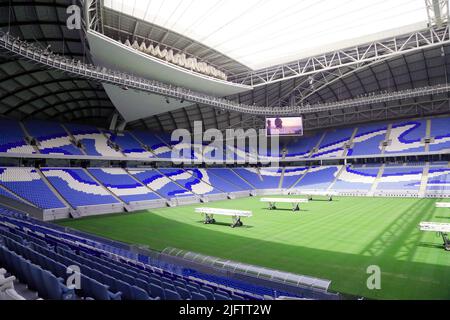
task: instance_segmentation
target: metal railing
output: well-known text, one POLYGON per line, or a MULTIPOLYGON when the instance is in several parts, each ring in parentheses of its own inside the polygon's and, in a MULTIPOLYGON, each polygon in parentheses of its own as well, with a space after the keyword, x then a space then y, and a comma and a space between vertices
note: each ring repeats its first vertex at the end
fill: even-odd
POLYGON ((17 55, 24 59, 55 69, 73 76, 80 77, 97 82, 112 84, 127 89, 134 89, 163 96, 207 105, 224 110, 264 116, 286 116, 357 107, 371 104, 444 93, 450 92, 450 85, 444 84, 393 92, 387 92, 379 94, 368 94, 352 99, 347 100, 309 105, 274 107, 264 107, 239 103, 226 99, 212 96, 180 87, 166 84, 158 81, 146 79, 119 71, 84 63, 80 61, 55 54, 12 36, 0 30, 0 49, 4 49, 11 54, 17 55))

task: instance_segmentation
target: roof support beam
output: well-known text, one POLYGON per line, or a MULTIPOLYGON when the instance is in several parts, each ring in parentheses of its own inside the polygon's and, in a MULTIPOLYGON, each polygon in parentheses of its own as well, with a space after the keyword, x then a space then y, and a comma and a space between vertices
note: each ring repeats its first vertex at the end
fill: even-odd
MULTIPOLYGON (((275 115, 279 116, 304 114, 313 112, 352 108, 370 104, 437 94, 441 94, 450 91, 450 84, 445 84, 377 95, 367 95, 359 98, 323 104, 279 107, 273 108, 242 104, 229 100, 206 95, 201 93, 174 86, 167 85, 153 80, 149 80, 113 70, 103 69, 85 64, 80 61, 71 61, 66 58, 44 51, 29 44, 0 31, 0 49, 4 49, 8 53, 63 72, 67 74, 98 82, 111 84, 141 91, 154 93, 159 95, 188 101, 198 104, 209 105, 215 108, 257 115, 275 115)), ((442 29, 438 31, 429 31, 438 38, 433 37, 433 41, 441 40, 450 43, 448 27, 445 27, 445 34, 441 34, 442 29)), ((409 41, 405 41, 400 47, 408 46, 409 41)), ((397 42, 396 47, 401 45, 397 42)), ((253 89, 251 93, 253 98, 253 89)), ((420 43, 424 42, 416 40, 420 43)))
POLYGON ((349 48, 337 50, 315 56, 302 59, 288 63, 254 71, 242 73, 229 77, 228 80, 234 82, 253 86, 254 88, 286 80, 315 74, 321 72, 334 70, 342 67, 362 64, 405 54, 450 43, 449 26, 445 24, 442 28, 434 27, 427 29, 368 43, 349 48))
POLYGON ((425 0, 426 7, 429 24, 430 27, 436 26, 437 28, 441 28, 448 22, 449 18, 449 5, 448 0, 425 0))

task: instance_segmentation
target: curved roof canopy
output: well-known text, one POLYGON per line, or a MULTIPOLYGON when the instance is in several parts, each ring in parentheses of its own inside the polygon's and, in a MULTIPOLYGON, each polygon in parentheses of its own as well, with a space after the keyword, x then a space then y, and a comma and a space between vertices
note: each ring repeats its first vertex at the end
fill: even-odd
POLYGON ((287 62, 320 53, 382 38, 406 33, 426 27, 427 13, 424 0, 346 0, 342 1, 330 0, 281 0, 225 0, 150 0, 104 0, 104 6, 123 13, 179 33, 206 45, 253 69, 258 69, 287 62))
MULTIPOLYGON (((87 122, 106 127, 115 109, 101 84, 74 77, 18 59, 0 53, 0 115, 24 120, 34 118, 66 122, 76 121, 87 122)), ((43 49, 48 48, 58 54, 88 62, 90 58, 89 51, 84 42, 84 36, 81 30, 70 30, 66 27, 67 7, 75 3, 80 5, 79 0, 42 0, 40 1, 6 1, 0 2, 0 28, 23 40, 35 43, 43 49)))
MULTIPOLYGON (((310 76, 303 76, 261 86, 253 90, 229 97, 242 103, 269 106, 287 105, 290 101, 308 103, 327 102, 347 99, 372 92, 402 90, 450 82, 450 45, 446 44, 353 67, 344 67, 331 72, 324 71, 310 76)), ((116 109, 101 84, 55 71, 0 53, 0 115, 21 119, 36 118, 67 122, 76 121, 93 123, 107 128, 116 109)), ((38 0, 30 1, 12 0, 0 2, 0 28, 18 37, 63 55, 90 63, 91 56, 82 30, 67 30, 66 25, 66 7, 74 3, 80 4, 80 0, 38 0)), ((245 66, 216 50, 171 30, 176 25, 162 22, 167 28, 155 26, 152 21, 144 23, 140 20, 105 7, 103 11, 104 34, 117 39, 144 39, 186 52, 231 74, 248 70, 245 66)), ((450 113, 449 94, 437 95, 339 110, 318 112, 305 115, 305 130, 363 122, 442 113, 450 113)), ((128 128, 146 127, 151 130, 171 130, 175 128, 191 128, 193 121, 203 120, 205 128, 252 127, 264 124, 258 117, 234 112, 229 112, 202 105, 191 105, 175 111, 162 113, 127 124, 128 128)), ((187 15, 191 9, 189 3, 202 3, 207 6, 216 4, 216 8, 202 14, 215 17, 214 11, 222 11, 225 18, 220 20, 224 31, 236 21, 225 26, 230 13, 226 14, 222 6, 229 2, 234 4, 234 16, 246 16, 253 26, 261 25, 262 17, 250 19, 251 12, 243 13, 248 1, 222 0, 194 0, 176 1, 147 0, 142 2, 151 3, 149 11, 158 12, 157 4, 166 9, 179 2, 175 17, 201 22, 201 17, 187 15)), ((279 1, 267 0, 260 3, 267 6, 272 3, 275 22, 263 21, 277 29, 276 23, 284 23, 282 14, 294 13, 293 1, 279 1)), ((403 6, 403 11, 397 14, 404 17, 417 6, 417 14, 426 20, 426 11, 422 0, 393 0, 383 2, 385 6, 403 6)), ((309 19, 312 27, 323 28, 327 25, 324 19, 329 13, 317 12, 314 20, 309 19)), ((356 10, 357 2, 366 3, 370 1, 342 0, 340 5, 350 12, 356 10)), ((318 3, 329 3, 323 11, 333 11, 332 0, 317 0, 318 3)), ((370 32, 380 32, 385 25, 379 21, 370 32)), ((136 8, 140 0, 127 0, 128 5, 136 8)), ((264 37, 268 38, 276 29, 265 29, 264 37)), ((310 17, 311 13, 304 13, 296 19, 303 20, 310 17)), ((330 31, 336 41, 342 32, 330 31)), ((368 16, 361 14, 359 21, 369 20, 368 16)), ((241 30, 242 36, 253 28, 247 26, 247 30, 241 30)), ((383 14, 390 15, 392 9, 386 9, 383 14)), ((293 21, 290 26, 286 24, 284 31, 295 25, 293 21)), ((291 33, 290 41, 294 41, 295 34, 291 33)), ((113 0, 113 6, 117 6, 118 0, 113 0)), ((334 10, 333 19, 339 18, 334 10)), ((383 17, 378 10, 378 18, 383 17)), ((104 0, 106 6, 109 0, 104 0)))

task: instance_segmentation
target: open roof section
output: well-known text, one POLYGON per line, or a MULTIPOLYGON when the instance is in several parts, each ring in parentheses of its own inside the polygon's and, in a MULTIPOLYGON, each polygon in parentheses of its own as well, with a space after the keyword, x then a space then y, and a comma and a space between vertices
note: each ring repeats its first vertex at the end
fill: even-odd
POLYGON ((255 70, 287 62, 331 50, 347 47, 358 43, 370 41, 413 31, 426 27, 427 13, 424 0, 348 0, 344 1, 322 0, 245 0, 173 0, 169 1, 159 0, 104 0, 105 7, 127 14, 189 37, 230 57, 255 70))

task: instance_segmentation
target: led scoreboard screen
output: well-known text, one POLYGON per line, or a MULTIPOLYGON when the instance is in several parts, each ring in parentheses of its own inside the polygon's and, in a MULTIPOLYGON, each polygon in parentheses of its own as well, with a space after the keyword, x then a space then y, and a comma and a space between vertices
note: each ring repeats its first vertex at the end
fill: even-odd
POLYGON ((273 118, 266 118, 266 134, 269 136, 303 136, 303 126, 302 117, 275 117, 273 118))

